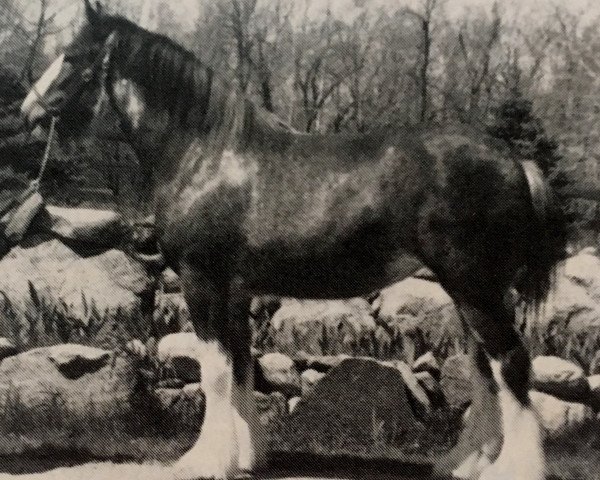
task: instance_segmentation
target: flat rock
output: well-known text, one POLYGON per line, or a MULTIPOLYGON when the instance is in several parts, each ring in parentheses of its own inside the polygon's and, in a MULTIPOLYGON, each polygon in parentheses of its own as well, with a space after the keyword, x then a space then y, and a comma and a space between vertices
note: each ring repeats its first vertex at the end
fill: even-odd
POLYGON ((584 404, 564 401, 545 393, 534 391, 530 391, 530 397, 534 408, 537 412, 542 426, 550 438, 555 438, 564 437, 576 433, 594 420, 594 414, 592 408, 584 404))
POLYGON ((79 241, 103 245, 114 246, 118 245, 123 236, 124 230, 124 223, 121 215, 116 212, 109 210, 88 209, 82 208, 65 208, 47 205, 46 210, 48 215, 50 226, 50 230, 62 238, 79 241))
POLYGON ((415 433, 422 426, 415 417, 407 395, 405 382, 399 370, 370 359, 347 359, 328 373, 315 387, 311 394, 298 403, 294 411, 285 423, 283 435, 292 447, 305 450, 308 445, 312 448, 325 449, 339 448, 350 445, 370 445, 378 441, 399 441, 415 433))
POLYGON ((590 388, 586 377, 582 368, 572 362, 553 356, 538 356, 532 362, 532 380, 533 388, 539 391, 549 394, 566 401, 585 402, 589 399, 590 393, 590 388))
POLYGON ((77 344, 64 344, 46 348, 46 354, 51 362, 56 365, 59 371, 68 378, 78 378, 86 374, 95 372, 106 365, 110 357, 109 351, 77 344))

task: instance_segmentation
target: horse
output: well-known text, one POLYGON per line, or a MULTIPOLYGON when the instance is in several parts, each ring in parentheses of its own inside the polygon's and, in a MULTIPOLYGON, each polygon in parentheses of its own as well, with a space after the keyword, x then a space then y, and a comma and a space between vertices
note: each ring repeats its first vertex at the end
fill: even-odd
POLYGON ((474 400, 466 429, 444 466, 457 478, 542 480, 545 468, 542 433, 528 395, 531 359, 514 324, 515 306, 511 292, 515 291, 536 311, 551 287, 555 263, 565 255, 565 235, 559 207, 540 169, 531 161, 515 159, 505 148, 482 135, 411 127, 388 127, 361 134, 305 134, 296 131, 240 93, 231 83, 170 38, 144 29, 129 20, 109 13, 85 0, 85 21, 72 41, 35 84, 21 107, 31 125, 59 116, 63 134, 89 135, 113 123, 139 156, 156 219, 157 233, 167 264, 178 272, 200 344, 201 385, 206 399, 205 417, 197 442, 174 466, 180 478, 230 479, 255 473, 265 462, 265 440, 252 399, 253 377, 248 309, 253 295, 270 295, 320 299, 365 296, 428 266, 454 301, 469 332, 474 375, 474 400))

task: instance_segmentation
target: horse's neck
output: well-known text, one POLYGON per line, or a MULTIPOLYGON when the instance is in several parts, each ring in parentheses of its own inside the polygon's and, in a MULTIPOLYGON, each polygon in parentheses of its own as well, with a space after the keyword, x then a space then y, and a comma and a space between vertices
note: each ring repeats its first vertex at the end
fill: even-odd
POLYGON ((193 105, 186 127, 171 118, 169 113, 152 108, 146 104, 141 89, 131 80, 122 78, 114 82, 112 92, 118 112, 124 116, 130 130, 130 142, 139 159, 145 178, 153 180, 146 185, 149 198, 154 198, 157 189, 164 189, 168 187, 169 191, 185 188, 194 177, 194 173, 202 168, 210 170, 207 162, 218 162, 218 156, 213 153, 232 147, 243 130, 247 105, 241 97, 219 85, 215 85, 209 104, 202 116, 195 114, 193 105))

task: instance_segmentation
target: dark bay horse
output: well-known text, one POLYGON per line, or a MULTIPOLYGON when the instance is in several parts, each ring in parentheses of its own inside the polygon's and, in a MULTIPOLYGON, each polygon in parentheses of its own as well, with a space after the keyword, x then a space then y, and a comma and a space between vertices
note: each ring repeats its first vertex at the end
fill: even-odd
POLYGON ((264 444, 252 398, 252 374, 248 310, 251 294, 267 294, 311 298, 341 298, 365 295, 409 275, 423 264, 431 268, 457 305, 472 335, 475 389, 468 436, 460 441, 449 467, 460 478, 541 480, 545 473, 540 429, 528 397, 529 357, 513 325, 514 307, 507 294, 513 287, 534 305, 542 301, 549 286, 553 266, 565 250, 561 218, 538 168, 532 162, 520 162, 480 136, 397 128, 359 136, 301 135, 230 88, 226 82, 186 50, 165 37, 143 29, 129 21, 94 8, 86 1, 86 22, 63 55, 51 65, 22 105, 31 124, 59 115, 63 130, 75 135, 103 128, 112 117, 135 149, 148 179, 162 248, 168 262, 181 276, 184 292, 202 346, 199 353, 206 404, 205 422, 196 445, 175 465, 180 478, 231 478, 254 471, 263 460, 264 444), (501 412, 501 422, 497 422, 488 404, 501 412))

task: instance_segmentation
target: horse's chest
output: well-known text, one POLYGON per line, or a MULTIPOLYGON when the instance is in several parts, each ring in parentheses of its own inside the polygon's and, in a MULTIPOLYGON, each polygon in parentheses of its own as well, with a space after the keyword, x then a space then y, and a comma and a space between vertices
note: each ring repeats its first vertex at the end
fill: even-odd
POLYGON ((178 250, 189 248, 210 248, 232 242, 233 237, 239 240, 240 227, 251 204, 251 166, 229 152, 224 152, 216 166, 203 168, 186 178, 165 186, 158 194, 158 207, 157 220, 163 237, 162 241, 169 247, 178 250))

